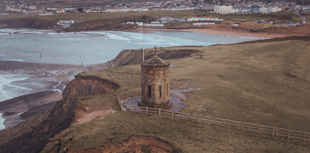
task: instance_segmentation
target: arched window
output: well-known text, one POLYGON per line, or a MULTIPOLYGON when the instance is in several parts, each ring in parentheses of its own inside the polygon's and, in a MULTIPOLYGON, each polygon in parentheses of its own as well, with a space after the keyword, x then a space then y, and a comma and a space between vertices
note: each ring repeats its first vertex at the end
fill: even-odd
POLYGON ((147 86, 149 87, 149 96, 151 99, 151 86, 147 86))
POLYGON ((162 96, 161 87, 160 85, 159 87, 159 97, 161 97, 162 96))

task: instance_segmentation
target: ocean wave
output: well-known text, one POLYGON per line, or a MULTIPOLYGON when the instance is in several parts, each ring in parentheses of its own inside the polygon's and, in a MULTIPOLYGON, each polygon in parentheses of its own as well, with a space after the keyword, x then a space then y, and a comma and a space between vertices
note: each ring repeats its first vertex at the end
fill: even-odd
POLYGON ((27 90, 29 90, 29 88, 26 88, 21 86, 10 84, 16 81, 19 81, 28 79, 31 76, 17 75, 11 75, 7 74, 5 75, 0 75, 0 101, 3 101, 8 99, 13 98, 16 96, 18 96, 18 93, 27 90))
POLYGON ((83 34, 90 34, 103 35, 107 35, 108 33, 100 31, 86 31, 82 32, 79 33, 83 34))
POLYGON ((59 89, 52 89, 52 91, 59 91, 57 92, 61 93, 63 92, 59 89))
POLYGON ((4 123, 5 119, 2 118, 2 113, 0 113, 0 130, 6 129, 5 128, 5 127, 3 123, 4 123))
POLYGON ((24 60, 22 59, 5 59, 5 61, 17 61, 24 62, 24 60))
POLYGON ((62 81, 59 81, 57 85, 53 86, 54 88, 55 90, 56 88, 56 87, 60 85, 62 81))
POLYGON ((120 36, 116 34, 108 33, 107 36, 109 39, 122 40, 130 41, 131 39, 120 36))

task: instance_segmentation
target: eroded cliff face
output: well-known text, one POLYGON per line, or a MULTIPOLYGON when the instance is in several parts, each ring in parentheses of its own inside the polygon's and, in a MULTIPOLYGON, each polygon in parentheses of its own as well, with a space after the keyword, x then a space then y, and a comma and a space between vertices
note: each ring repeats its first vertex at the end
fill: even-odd
POLYGON ((66 87, 63 92, 63 98, 57 102, 55 106, 50 113, 45 114, 45 116, 41 117, 35 117, 25 121, 25 123, 17 125, 16 127, 7 129, 0 131, 0 152, 4 152, 8 153, 12 152, 16 153, 33 152, 39 152, 48 143, 49 138, 53 137, 58 133, 70 126, 71 122, 74 120, 77 104, 76 102, 78 97, 82 97, 92 95, 100 94, 104 94, 108 92, 112 92, 118 89, 119 85, 108 80, 96 77, 86 77, 76 76, 76 78, 69 83, 66 87), (29 123, 36 123, 34 122, 39 122, 33 126, 28 126, 34 124, 26 124, 29 123))

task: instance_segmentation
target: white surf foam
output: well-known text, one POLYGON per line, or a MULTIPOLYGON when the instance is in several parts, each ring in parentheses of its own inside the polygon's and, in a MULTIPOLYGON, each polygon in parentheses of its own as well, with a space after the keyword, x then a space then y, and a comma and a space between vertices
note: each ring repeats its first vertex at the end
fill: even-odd
MULTIPOLYGON (((14 97, 15 96, 13 95, 17 93, 12 94, 8 91, 4 89, 6 88, 10 88, 15 89, 22 88, 22 90, 26 90, 24 89, 26 88, 13 85, 11 85, 9 84, 15 81, 24 80, 28 78, 27 76, 9 75, 0 75, 0 101, 3 101, 14 97)), ((5 119, 2 118, 2 113, 0 113, 0 130, 5 129, 4 123, 5 119)))
POLYGON ((107 36, 109 39, 122 40, 130 41, 132 39, 126 38, 116 34, 108 33, 107 36))
POLYGON ((19 61, 23 62, 25 60, 19 59, 4 59, 7 61, 19 61))
POLYGON ((0 102, 14 97, 19 96, 19 92, 23 91, 24 90, 31 90, 31 89, 15 85, 10 84, 15 81, 19 81, 28 79, 30 76, 13 75, 9 74, 4 74, 6 75, 0 75, 0 102))
POLYGON ((2 118, 2 113, 0 113, 0 130, 6 129, 5 128, 5 127, 3 123, 4 123, 5 119, 2 118))

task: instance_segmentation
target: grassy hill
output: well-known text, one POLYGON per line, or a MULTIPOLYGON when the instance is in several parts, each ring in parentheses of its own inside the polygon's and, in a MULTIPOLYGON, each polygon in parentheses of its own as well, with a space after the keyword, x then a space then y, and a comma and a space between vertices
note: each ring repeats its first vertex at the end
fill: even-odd
POLYGON ((93 21, 109 19, 133 18, 137 17, 146 16, 150 18, 155 18, 159 19, 160 17, 167 16, 171 16, 181 18, 181 17, 185 18, 194 17, 214 17, 226 20, 245 21, 250 21, 261 20, 277 22, 302 22, 301 17, 296 15, 294 11, 269 14, 222 14, 210 13, 209 11, 201 10, 185 10, 183 11, 149 11, 141 13, 128 12, 106 13, 75 13, 57 14, 50 16, 45 16, 25 15, 21 15, 13 14, 8 16, 4 16, 3 20, 4 19, 8 19, 24 17, 32 17, 42 19, 52 20, 56 19, 58 20, 63 19, 79 21, 93 21))
MULTIPOLYGON (((220 45, 205 47, 174 47, 164 48, 164 51, 186 49, 199 50, 187 57, 169 60, 176 67, 170 69, 170 89, 178 90, 192 88, 199 88, 201 89, 185 93, 187 100, 182 100, 187 104, 180 112, 193 112, 197 115, 205 115, 271 126, 309 132, 310 123, 309 114, 310 105, 308 103, 310 96, 310 82, 302 78, 290 75, 291 70, 303 51, 310 49, 306 41, 302 40, 281 40, 283 41, 261 42, 244 44, 220 45), (203 54, 203 59, 196 58, 203 54)), ((86 114, 96 110, 111 108, 118 112, 97 118, 82 124, 72 123, 70 127, 54 137, 42 152, 57 151, 80 152, 105 146, 108 141, 114 144, 121 144, 131 136, 150 136, 163 140, 172 145, 175 152, 309 152, 310 142, 293 139, 289 139, 253 132, 244 132, 224 127, 201 124, 195 121, 186 120, 167 117, 150 116, 136 113, 121 112, 116 100, 116 93, 140 87, 140 74, 127 74, 113 73, 106 70, 78 74, 84 76, 95 76, 104 78, 120 84, 120 89, 112 93, 81 98, 78 102, 80 107, 78 111, 86 114)), ((120 67, 124 69, 140 70, 140 64, 120 67)), ((310 66, 307 65, 304 74, 309 75, 310 66)))

